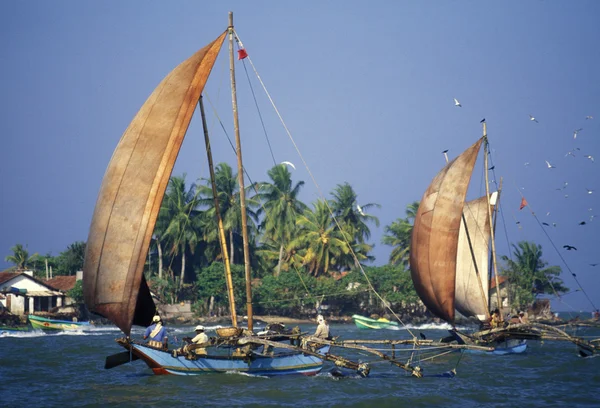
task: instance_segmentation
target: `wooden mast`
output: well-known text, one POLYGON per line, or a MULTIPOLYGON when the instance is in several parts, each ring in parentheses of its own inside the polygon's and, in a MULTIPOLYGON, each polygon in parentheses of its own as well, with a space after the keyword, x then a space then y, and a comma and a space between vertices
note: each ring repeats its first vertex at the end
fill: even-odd
POLYGON ((224 228, 219 206, 218 193, 216 186, 214 168, 210 143, 204 108, 202 96, 199 99, 199 104, 201 115, 205 141, 210 177, 213 196, 218 227, 220 244, 225 267, 226 280, 232 324, 235 327, 237 327, 237 319, 233 289, 233 285, 230 265, 224 228))
MULTIPOLYGON (((485 122, 483 122, 484 153, 485 182, 486 194, 488 204, 487 209, 490 226, 491 227, 493 226, 492 212, 490 206, 489 186, 488 165, 488 153, 489 151, 488 146, 487 131, 487 127, 485 122)), ((497 307, 500 311, 502 307, 500 292, 499 281, 497 271, 497 263, 495 245, 495 233, 494 229, 490 228, 491 241, 492 249, 492 261, 496 287, 497 301, 497 307)), ((503 314, 501 311, 500 316, 503 321, 503 314)))
MULTIPOLYGON (((494 224, 492 228, 495 237, 495 233, 497 221, 498 216, 499 206, 500 205, 496 204, 494 208, 494 224)), ((499 202, 502 190, 503 180, 501 176, 500 180, 497 195, 496 203, 497 203, 499 202)), ((506 281, 507 287, 507 300, 510 306, 510 298, 509 294, 510 294, 508 286, 509 286, 509 284, 508 280, 506 281)), ((498 282, 496 282, 497 288, 497 293, 499 289, 498 286, 498 282)), ((491 267, 490 270, 491 272, 491 267)), ((488 296, 489 298, 489 293, 488 296)))
POLYGON ((247 218, 245 198, 244 175, 244 170, 242 162, 241 142, 240 137, 235 75, 234 58, 233 33, 233 13, 229 11, 229 24, 228 28, 229 38, 230 70, 234 127, 236 146, 238 173, 238 179, 240 190, 240 206, 242 222, 242 229, 244 256, 245 271, 246 291, 246 300, 248 323, 248 330, 253 331, 252 297, 249 246, 247 228, 247 218))

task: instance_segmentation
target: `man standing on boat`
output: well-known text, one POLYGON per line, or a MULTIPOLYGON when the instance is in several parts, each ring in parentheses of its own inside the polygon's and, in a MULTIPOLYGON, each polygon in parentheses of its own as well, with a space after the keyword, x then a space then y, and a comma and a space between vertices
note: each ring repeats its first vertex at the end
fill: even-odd
POLYGON ((322 315, 318 315, 317 320, 318 326, 314 335, 315 337, 324 339, 328 339, 330 335, 329 330, 329 326, 324 319, 322 315))
POLYGON ((157 348, 168 349, 168 340, 166 330, 163 326, 160 316, 156 315, 152 318, 153 324, 147 328, 144 334, 143 338, 146 339, 150 337, 148 344, 153 347, 157 348))

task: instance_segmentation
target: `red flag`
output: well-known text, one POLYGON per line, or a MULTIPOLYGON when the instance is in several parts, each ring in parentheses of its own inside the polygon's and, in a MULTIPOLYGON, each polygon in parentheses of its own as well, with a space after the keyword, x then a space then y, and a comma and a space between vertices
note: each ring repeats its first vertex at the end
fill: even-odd
POLYGON ((238 50, 238 60, 240 60, 245 59, 248 55, 245 49, 243 48, 242 48, 238 50))
POLYGON ((522 198, 519 210, 521 210, 528 205, 528 204, 525 198, 523 196, 522 198))

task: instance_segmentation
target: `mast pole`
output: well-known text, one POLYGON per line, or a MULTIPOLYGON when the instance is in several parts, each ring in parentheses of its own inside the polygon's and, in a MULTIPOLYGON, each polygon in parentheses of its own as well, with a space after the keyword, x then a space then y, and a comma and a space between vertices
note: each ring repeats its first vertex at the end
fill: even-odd
POLYGON ((246 305, 248 321, 248 330, 253 331, 252 295, 250 263, 249 242, 247 228, 247 218, 245 197, 244 176, 244 170, 242 162, 241 142, 240 137, 238 112, 236 86, 235 76, 234 57, 233 32, 233 13, 229 11, 229 28, 228 26, 229 40, 230 70, 234 127, 236 146, 238 173, 238 179, 240 190, 240 206, 242 222, 242 229, 244 256, 245 271, 246 291, 246 305))
POLYGON ((210 177, 213 196, 218 227, 220 244, 225 267, 226 283, 228 295, 231 318, 233 327, 237 327, 237 319, 233 289, 233 285, 226 240, 224 228, 219 205, 218 194, 216 186, 214 168, 210 143, 204 108, 202 94, 199 100, 199 104, 201 115, 205 141, 210 177))
MULTIPOLYGON (((495 244, 495 232, 493 227, 492 229, 493 223, 492 214, 490 206, 489 184, 488 167, 488 156, 489 148, 487 134, 487 125, 483 121, 484 154, 485 182, 487 202, 487 207, 490 229, 492 252, 492 261, 496 287, 497 301, 498 308, 501 312, 502 307, 498 274, 495 244)), ((501 320, 504 320, 502 311, 500 314, 501 320)))
MULTIPOLYGON (((494 210, 494 223, 493 230, 494 234, 495 234, 498 215, 499 210, 499 206, 500 205, 496 204, 494 210)), ((499 183, 498 194, 496 202, 497 203, 499 202, 502 190, 503 180, 502 176, 499 183)), ((506 283, 507 287, 506 295, 507 293, 507 301, 510 307, 510 283, 507 279, 506 283)))

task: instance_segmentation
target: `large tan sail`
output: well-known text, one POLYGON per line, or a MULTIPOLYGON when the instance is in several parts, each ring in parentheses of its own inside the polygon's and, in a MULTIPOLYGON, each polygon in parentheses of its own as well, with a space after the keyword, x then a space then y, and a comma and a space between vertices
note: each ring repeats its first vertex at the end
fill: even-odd
POLYGON ((422 197, 415 219, 411 240, 410 265, 412 278, 416 291, 429 310, 437 316, 449 322, 454 323, 455 311, 454 299, 455 291, 456 259, 461 218, 468 186, 480 147, 483 139, 480 139, 459 156, 445 166, 436 176, 422 197))
POLYGON ((83 278, 84 297, 87 307, 92 311, 109 319, 129 336, 132 324, 143 325, 149 324, 156 309, 143 276, 143 269, 151 238, 165 190, 195 107, 219 52, 226 32, 183 62, 163 79, 138 112, 123 135, 114 153, 104 176, 91 223, 86 249, 83 278))
POLYGON ((456 274, 455 307, 464 317, 476 317, 481 321, 486 320, 488 305, 488 277, 490 250, 490 240, 491 234, 487 206, 487 197, 485 196, 466 203, 463 212, 466 223, 461 222, 458 243, 456 274), (475 259, 477 270, 474 263, 473 259, 475 259))

